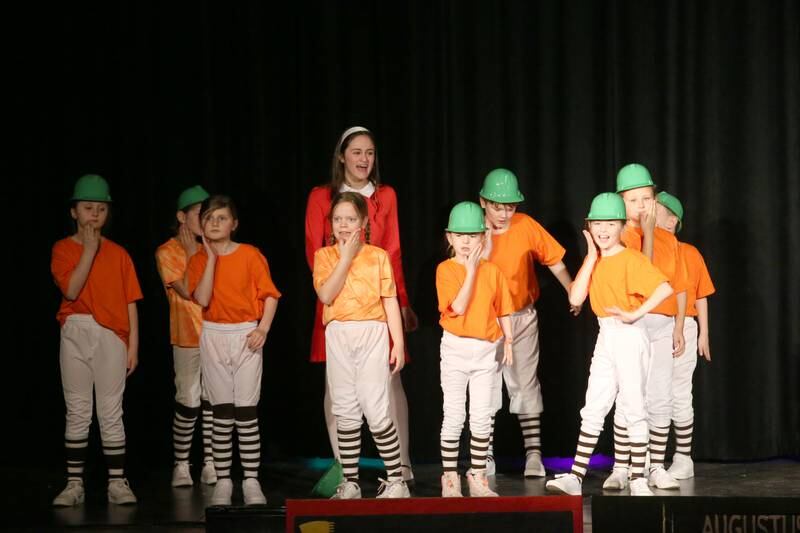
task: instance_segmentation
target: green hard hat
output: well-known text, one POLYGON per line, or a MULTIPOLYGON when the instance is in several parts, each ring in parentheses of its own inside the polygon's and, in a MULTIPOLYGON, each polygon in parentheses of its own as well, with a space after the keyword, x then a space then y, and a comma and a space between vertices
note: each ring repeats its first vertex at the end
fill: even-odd
POLYGON ((483 186, 479 194, 483 198, 490 201, 500 203, 517 203, 523 201, 524 197, 519 190, 517 178, 514 173, 507 169, 503 168, 497 168, 488 173, 484 181, 483 186))
POLYGON ((449 217, 449 222, 446 231, 456 233, 481 233, 485 231, 484 214, 483 210, 478 204, 468 201, 457 203, 451 210, 449 217))
POLYGON ((343 468, 339 461, 334 461, 333 465, 326 471, 317 483, 312 490, 312 495, 320 497, 329 498, 336 493, 336 488, 344 481, 343 468))
POLYGON ((109 186, 105 179, 98 175, 92 174, 88 174, 79 178, 75 183, 73 195, 71 201, 85 201, 108 202, 112 202, 109 186))
POLYGON ((202 202, 210 196, 208 192, 200 185, 198 185, 185 189, 179 196, 177 202, 177 209, 182 210, 192 205, 202 202))
POLYGON ((682 226, 682 222, 684 211, 682 204, 678 198, 664 191, 660 192, 656 196, 657 202, 663 205, 671 211, 678 219, 677 231, 680 231, 682 226))
POLYGON ((626 211, 624 202, 620 195, 612 192, 606 192, 597 195, 592 201, 589 213, 585 220, 626 220, 626 211))
POLYGON ((641 164, 635 163, 631 163, 621 168, 617 174, 616 189, 616 193, 647 186, 655 186, 651 176, 647 168, 641 164))

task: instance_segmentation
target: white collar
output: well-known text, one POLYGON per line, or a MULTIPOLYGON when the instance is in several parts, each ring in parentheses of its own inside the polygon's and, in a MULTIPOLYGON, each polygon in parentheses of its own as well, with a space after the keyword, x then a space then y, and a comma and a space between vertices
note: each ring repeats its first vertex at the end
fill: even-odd
POLYGON ((376 189, 374 184, 370 181, 368 181, 367 185, 360 189, 356 189, 351 187, 344 181, 340 187, 339 192, 355 192, 360 194, 368 198, 374 194, 376 189))

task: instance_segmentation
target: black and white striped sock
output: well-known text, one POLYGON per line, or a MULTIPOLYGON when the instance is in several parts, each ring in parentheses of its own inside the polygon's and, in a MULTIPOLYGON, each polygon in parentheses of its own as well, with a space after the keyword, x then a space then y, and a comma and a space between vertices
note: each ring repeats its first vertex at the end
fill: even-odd
POLYGON ((358 482, 359 477, 359 462, 361 446, 361 427, 350 429, 344 429, 339 425, 337 429, 338 447, 338 451, 343 470, 343 477, 348 481, 358 482))
POLYGON ((67 471, 67 477, 68 481, 73 480, 83 480, 84 468, 87 453, 89 436, 87 434, 83 436, 65 436, 65 444, 67 471))
POLYGON ((215 469, 218 479, 230 479, 230 472, 232 461, 232 435, 235 423, 234 418, 234 404, 218 404, 212 406, 213 412, 213 421, 212 444, 214 464, 215 469))
POLYGON ((239 407, 235 407, 235 423, 238 437, 239 453, 244 478, 257 478, 259 473, 260 465, 260 449, 261 449, 257 407, 253 406, 239 407))
POLYGON ((459 440, 446 440, 442 437, 440 440, 440 448, 442 460, 443 471, 446 472, 452 471, 453 472, 457 472, 459 452, 459 440))
POLYGON ((213 462, 212 436, 213 432, 213 412, 211 404, 206 400, 201 400, 202 422, 203 452, 204 462, 213 462))
POLYGON ((470 440, 471 464, 471 468, 474 470, 485 470, 486 466, 486 460, 488 449, 489 439, 489 435, 483 436, 471 435, 470 440))
POLYGON ((387 474, 387 479, 390 481, 402 480, 402 474, 400 456, 399 441, 395 426, 391 420, 390 420, 387 426, 380 430, 372 432, 375 443, 379 453, 384 463, 387 474))
POLYGON ((496 416, 491 416, 491 426, 489 438, 489 442, 487 452, 487 457, 494 457, 493 442, 495 426, 495 420, 496 416))
POLYGON ((673 425, 675 432, 676 444, 675 453, 690 456, 691 454, 693 430, 693 417, 686 421, 679 423, 673 421, 673 425))
POLYGON ((199 411, 199 407, 189 407, 176 402, 173 421, 173 434, 174 456, 176 462, 188 462, 191 450, 194 429, 199 411))
POLYGON ((631 442, 629 452, 630 456, 631 474, 631 479, 636 479, 644 477, 645 461, 648 448, 648 443, 644 442, 631 442))
POLYGON ((631 445, 628 433, 627 428, 620 426, 615 420, 614 425, 614 456, 615 460, 614 464, 614 468, 628 468, 631 461, 631 445))
POLYGON ((541 445, 540 430, 540 415, 524 415, 520 414, 518 417, 519 422, 522 433, 526 455, 532 452, 540 452, 541 445))
POLYGON ((125 447, 125 440, 120 441, 103 441, 103 452, 105 457, 108 470, 108 476, 109 480, 116 479, 120 479, 124 478, 124 468, 126 448, 125 447))
POLYGON ((663 468, 664 464, 667 443, 669 432, 669 427, 658 427, 654 426, 650 428, 650 471, 654 470, 658 468, 663 468))
POLYGON ((592 453, 598 441, 599 435, 593 435, 581 428, 577 446, 576 453, 571 471, 574 474, 582 481, 588 469, 592 453))

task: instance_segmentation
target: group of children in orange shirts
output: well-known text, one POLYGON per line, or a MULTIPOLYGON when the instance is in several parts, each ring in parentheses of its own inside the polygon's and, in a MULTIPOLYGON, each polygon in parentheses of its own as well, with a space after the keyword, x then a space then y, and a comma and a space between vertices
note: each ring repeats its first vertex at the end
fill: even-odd
MULTIPOLYGON (((492 444, 495 413, 500 409, 505 382, 512 412, 518 416, 526 453, 525 477, 545 477, 541 454, 540 421, 543 405, 537 370, 539 360, 536 263, 547 266, 565 290, 571 312, 578 315, 587 295, 600 327, 591 366, 575 460, 571 472, 546 482, 547 490, 581 495, 581 484, 606 416, 615 403, 615 467, 603 487, 652 495, 649 487, 678 488, 677 480, 692 477, 692 375, 698 354, 710 360, 707 297, 715 291, 699 251, 675 239, 684 219, 679 199, 656 190, 647 168, 634 163, 620 169, 616 193, 601 193, 592 202, 583 232, 589 251, 574 281, 563 263, 564 249, 536 220, 516 210, 524 198, 512 171, 497 168, 486 176, 478 203, 462 202, 453 207, 445 232, 451 256, 436 268, 436 286, 443 333, 439 352, 444 413, 441 430, 442 497, 462 496, 458 467, 459 445, 469 395, 470 465, 466 478, 470 496, 497 496, 487 481, 495 472, 492 444), (676 450, 670 470, 663 468, 666 444, 671 425, 676 432, 676 450)), ((178 234, 158 248, 155 259, 169 299, 176 391, 173 433, 175 456, 172 483, 174 487, 193 486, 188 459, 196 422, 202 413, 204 454, 201 482, 215 485, 211 504, 231 505, 233 432, 237 432, 244 504, 266 504, 259 482, 260 442, 257 407, 260 396, 263 348, 281 295, 272 280, 267 260, 256 247, 232 241, 239 219, 231 198, 210 195, 197 185, 182 192, 177 201, 178 234)), ((361 498, 358 476, 362 419, 366 419, 387 472, 378 492, 378 498, 409 498, 406 429, 392 412, 391 382, 407 362, 403 331, 411 310, 399 303, 395 259, 383 248, 370 244, 369 196, 344 185, 332 194, 327 220, 331 242, 312 253, 313 283, 322 306, 328 391, 336 436, 332 440, 343 474, 333 498, 361 498)), ((109 472, 108 500, 122 505, 137 501, 124 475, 125 435, 122 420, 122 397, 126 379, 139 363, 136 301, 142 297, 131 259, 123 248, 100 235, 112 201, 107 182, 97 175, 87 175, 77 181, 70 210, 77 232, 53 245, 51 272, 62 293, 60 367, 67 411, 65 437, 68 484, 52 503, 58 506, 78 505, 84 501, 83 474, 95 390, 103 448, 109 472)), ((344 134, 338 144, 345 170, 350 140, 344 134)), ((353 164, 370 175, 368 155, 358 155, 353 164)), ((355 129, 348 136, 364 137, 366 129, 355 129)))

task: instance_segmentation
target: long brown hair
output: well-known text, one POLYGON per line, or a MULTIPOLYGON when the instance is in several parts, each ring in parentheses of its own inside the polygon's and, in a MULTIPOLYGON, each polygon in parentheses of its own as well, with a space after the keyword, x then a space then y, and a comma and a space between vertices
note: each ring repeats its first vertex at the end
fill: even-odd
POLYGON ((341 160, 345 151, 354 138, 363 135, 367 136, 372 142, 375 149, 375 154, 373 167, 368 178, 377 189, 380 184, 380 174, 379 169, 377 144, 373 133, 366 128, 358 127, 353 127, 345 131, 334 149, 331 165, 331 182, 330 184, 332 195, 336 195, 345 181, 344 163, 341 160))
MULTIPOLYGON (((330 210, 328 217, 332 225, 333 212, 336 206, 341 203, 348 203, 352 204, 362 221, 366 219, 366 223, 364 231, 365 241, 368 245, 370 242, 370 225, 366 201, 361 194, 353 192, 337 192, 332 199, 330 210)), ((332 230, 330 238, 330 245, 336 244, 335 238, 332 230)))

